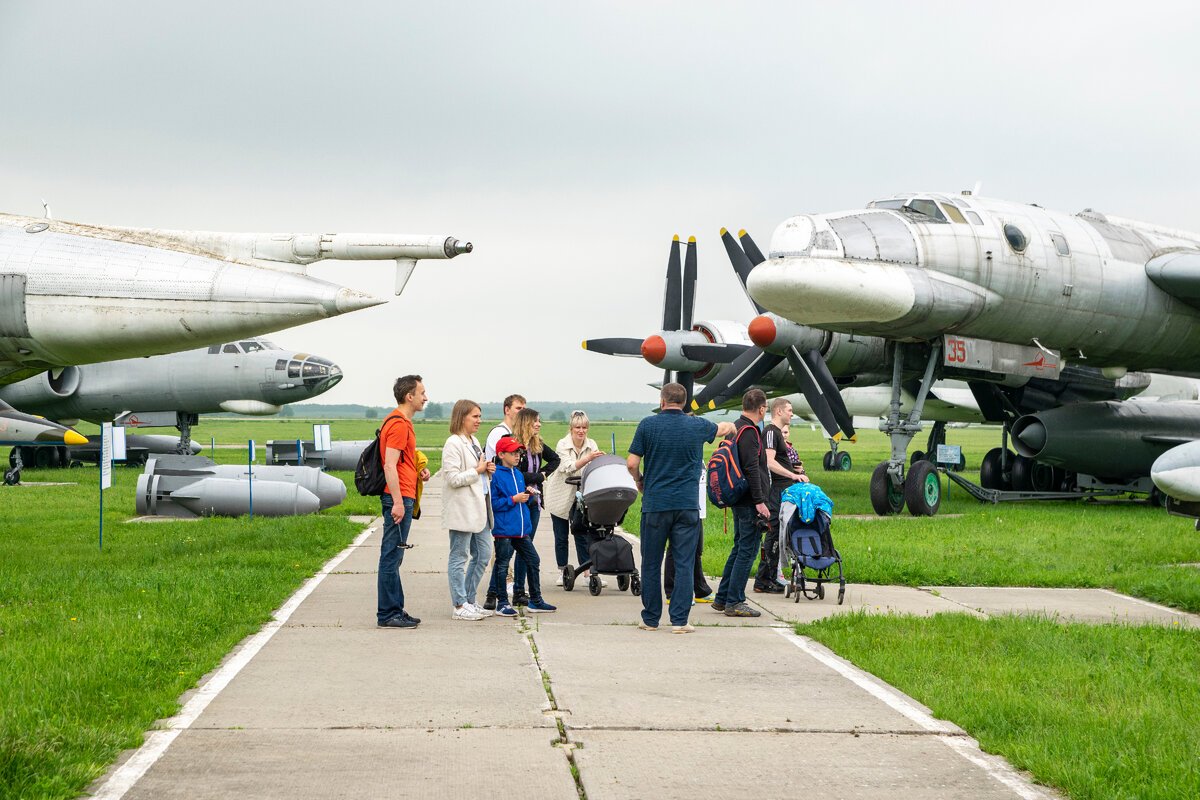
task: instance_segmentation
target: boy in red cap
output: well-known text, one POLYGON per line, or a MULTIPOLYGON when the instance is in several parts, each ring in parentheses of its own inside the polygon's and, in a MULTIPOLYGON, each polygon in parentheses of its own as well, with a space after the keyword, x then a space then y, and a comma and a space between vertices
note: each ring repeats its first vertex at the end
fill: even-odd
POLYGON ((518 441, 510 435, 504 435, 497 442, 495 448, 499 464, 492 478, 490 497, 494 514, 493 536, 495 541, 495 558, 493 570, 493 582, 497 589, 497 616, 514 617, 519 613, 509 602, 506 579, 509 564, 514 552, 519 552, 528 567, 530 601, 526 609, 532 613, 546 613, 556 611, 556 607, 545 602, 541 594, 539 573, 540 559, 531 539, 532 533, 531 517, 527 505, 531 497, 525 486, 524 475, 516 468, 521 461, 522 448, 518 441))

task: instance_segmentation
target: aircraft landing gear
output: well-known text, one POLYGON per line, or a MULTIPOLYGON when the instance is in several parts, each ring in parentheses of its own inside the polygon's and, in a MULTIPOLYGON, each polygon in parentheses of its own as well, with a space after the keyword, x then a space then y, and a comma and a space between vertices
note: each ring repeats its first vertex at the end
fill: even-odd
POLYGON ((849 453, 838 451, 838 441, 829 438, 830 450, 823 455, 822 462, 823 469, 826 471, 836 471, 847 472, 851 470, 852 466, 852 459, 849 453))
POLYGON ((198 415, 193 413, 183 412, 176 412, 176 427, 180 433, 180 437, 179 442, 176 448, 176 453, 183 455, 191 455, 191 440, 190 435, 191 427, 198 424, 198 415))
POLYGON ((888 416, 879 428, 889 436, 892 457, 876 466, 870 482, 870 495, 873 509, 879 516, 898 514, 906 503, 914 516, 933 516, 940 508, 941 485, 936 466, 928 461, 918 461, 906 472, 906 455, 909 443, 923 429, 920 419, 941 353, 941 341, 933 341, 929 349, 921 387, 910 412, 903 418, 900 413, 904 352, 920 345, 906 345, 898 342, 893 345, 893 364, 892 397, 888 416))
POLYGON ((21 447, 13 447, 9 454, 10 468, 5 472, 3 479, 5 485, 12 486, 20 484, 21 471, 23 466, 21 447))

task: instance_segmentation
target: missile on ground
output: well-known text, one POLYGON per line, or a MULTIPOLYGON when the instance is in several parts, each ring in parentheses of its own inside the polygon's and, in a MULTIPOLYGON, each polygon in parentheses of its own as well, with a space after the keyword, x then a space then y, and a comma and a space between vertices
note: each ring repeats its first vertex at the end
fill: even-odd
POLYGON ((342 481, 309 467, 255 466, 252 479, 247 468, 237 465, 215 465, 210 459, 193 456, 165 455, 150 460, 138 481, 136 497, 137 514, 190 517, 214 515, 239 516, 249 513, 252 502, 254 513, 266 516, 285 516, 311 513, 340 504, 346 498, 346 487, 342 481), (249 487, 253 481, 253 498, 249 487))
POLYGON ((1181 402, 1104 401, 1074 404, 1020 417, 1013 425, 1011 432, 1013 445, 1019 454, 1053 466, 1114 481, 1123 481, 1149 475, 1156 460, 1171 448, 1200 436, 1200 404, 1181 402))
MULTIPOLYGON (((336 441, 331 443, 331 449, 327 451, 315 451, 313 440, 301 440, 301 446, 304 456, 304 465, 335 471, 354 471, 363 451, 374 440, 356 440, 336 441)), ((297 464, 296 447, 296 440, 272 440, 267 442, 267 460, 272 464, 286 464, 293 465, 297 464)))

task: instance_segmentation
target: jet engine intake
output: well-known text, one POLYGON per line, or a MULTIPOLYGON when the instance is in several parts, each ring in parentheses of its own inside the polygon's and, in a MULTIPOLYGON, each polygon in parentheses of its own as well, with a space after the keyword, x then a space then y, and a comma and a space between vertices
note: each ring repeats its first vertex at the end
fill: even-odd
POLYGON ((17 408, 35 408, 71 397, 78 391, 81 383, 80 369, 74 365, 44 372, 34 377, 0 388, 0 398, 17 408))

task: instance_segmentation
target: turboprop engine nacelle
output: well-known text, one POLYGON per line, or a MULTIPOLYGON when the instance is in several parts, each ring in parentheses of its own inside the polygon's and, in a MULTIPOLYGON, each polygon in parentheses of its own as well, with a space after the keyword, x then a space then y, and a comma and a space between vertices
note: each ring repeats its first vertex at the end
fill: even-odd
POLYGON ((824 348, 829 336, 827 332, 792 322, 774 313, 767 313, 757 317, 748 325, 748 335, 755 345, 768 352, 782 354, 792 347, 805 351, 824 348))

